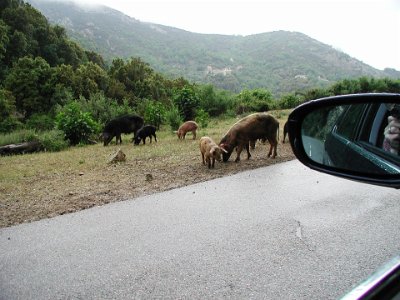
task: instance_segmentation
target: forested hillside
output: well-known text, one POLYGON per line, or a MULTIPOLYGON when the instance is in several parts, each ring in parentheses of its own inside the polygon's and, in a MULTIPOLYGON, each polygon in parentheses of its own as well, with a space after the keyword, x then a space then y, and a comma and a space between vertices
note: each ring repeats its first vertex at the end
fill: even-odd
POLYGON ((28 0, 46 15, 52 23, 64 26, 71 37, 82 45, 101 54, 108 62, 117 57, 126 58, 139 57, 150 64, 152 68, 166 75, 176 78, 182 76, 197 83, 211 83, 218 87, 237 92, 243 89, 266 88, 275 96, 316 87, 327 87, 338 80, 356 78, 363 76, 400 78, 400 73, 392 69, 384 71, 377 70, 346 54, 300 33, 280 31, 247 36, 210 35, 193 33, 162 25, 141 22, 112 9, 103 6, 82 8, 71 2, 55 2, 39 0, 28 0))

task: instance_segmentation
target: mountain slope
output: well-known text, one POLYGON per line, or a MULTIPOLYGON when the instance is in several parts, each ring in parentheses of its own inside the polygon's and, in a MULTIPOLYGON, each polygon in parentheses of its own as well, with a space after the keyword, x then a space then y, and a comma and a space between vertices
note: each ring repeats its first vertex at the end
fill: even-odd
POLYGON ((70 2, 52 2, 40 0, 29 0, 31 4, 38 9, 52 22, 64 26, 71 38, 77 41, 84 47, 99 53, 108 61, 116 57, 140 57, 156 70, 172 77, 182 76, 190 80, 201 83, 212 83, 216 86, 237 92, 244 88, 266 88, 276 95, 316 87, 325 87, 340 79, 365 76, 382 77, 386 76, 400 78, 400 72, 391 69, 387 72, 380 71, 329 46, 300 33, 282 31, 246 36, 213 35, 193 33, 167 26, 141 22, 122 13, 104 6, 90 7, 82 7, 70 2))

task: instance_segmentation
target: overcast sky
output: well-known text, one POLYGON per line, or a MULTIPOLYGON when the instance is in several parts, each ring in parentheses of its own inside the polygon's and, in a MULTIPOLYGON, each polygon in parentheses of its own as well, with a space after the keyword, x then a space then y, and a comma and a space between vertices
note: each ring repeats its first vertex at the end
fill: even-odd
POLYGON ((138 20, 174 27, 192 32, 237 35, 247 35, 282 30, 295 31, 300 32, 342 51, 378 69, 383 69, 387 67, 394 68, 400 71, 400 0, 296 0, 196 0, 103 0, 79 0, 79 3, 99 3, 116 9, 138 20))

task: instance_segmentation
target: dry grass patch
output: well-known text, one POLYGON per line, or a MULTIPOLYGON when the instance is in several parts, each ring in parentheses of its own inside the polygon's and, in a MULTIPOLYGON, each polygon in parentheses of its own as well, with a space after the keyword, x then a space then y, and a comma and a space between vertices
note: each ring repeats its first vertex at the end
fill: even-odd
MULTIPOLYGON (((91 146, 71 148, 65 151, 53 153, 41 153, 4 157, 0 157, 0 227, 4 227, 55 216, 109 203, 167 190, 236 173, 293 159, 293 154, 288 143, 278 145, 278 155, 276 159, 267 158, 268 145, 257 144, 250 160, 246 160, 246 154, 242 152, 242 162, 234 163, 232 158, 226 163, 216 163, 215 169, 210 170, 201 164, 201 158, 199 148, 199 137, 206 135, 211 136, 217 143, 236 120, 227 118, 226 120, 213 120, 207 128, 200 129, 196 140, 192 140, 191 133, 187 134, 186 140, 179 140, 170 130, 164 129, 157 132, 158 143, 146 143, 146 145, 133 146, 129 141, 130 136, 125 136, 122 145, 112 145, 105 147, 100 144, 91 146), (126 162, 114 164, 108 162, 111 155, 120 148, 126 155, 126 162)), ((287 112, 279 112, 275 114, 280 122, 280 140, 283 136, 283 125, 287 118, 287 112)))

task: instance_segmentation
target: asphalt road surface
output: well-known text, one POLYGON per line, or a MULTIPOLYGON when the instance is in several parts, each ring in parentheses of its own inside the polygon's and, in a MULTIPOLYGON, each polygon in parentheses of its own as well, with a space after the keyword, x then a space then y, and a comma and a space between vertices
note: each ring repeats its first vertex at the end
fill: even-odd
POLYGON ((0 229, 0 299, 245 299, 336 299, 387 261, 400 253, 400 202, 399 191, 340 179, 310 170, 296 161, 288 162, 157 194, 27 224, 0 229))

